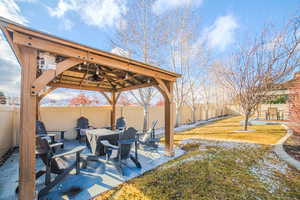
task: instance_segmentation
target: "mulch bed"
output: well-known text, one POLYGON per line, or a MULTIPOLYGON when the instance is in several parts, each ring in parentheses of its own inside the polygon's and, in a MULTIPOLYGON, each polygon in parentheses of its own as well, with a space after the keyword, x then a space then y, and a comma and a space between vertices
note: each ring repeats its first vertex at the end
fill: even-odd
POLYGON ((295 159, 299 161, 300 161, 300 134, 298 133, 299 134, 294 134, 288 138, 288 139, 283 145, 284 148, 287 153, 295 159))

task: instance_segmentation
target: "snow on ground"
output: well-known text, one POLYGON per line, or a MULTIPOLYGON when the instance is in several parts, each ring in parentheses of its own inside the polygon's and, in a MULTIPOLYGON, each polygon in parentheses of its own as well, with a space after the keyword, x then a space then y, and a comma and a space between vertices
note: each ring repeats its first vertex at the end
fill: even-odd
MULTIPOLYGON (((219 117, 213 118, 206 120, 201 120, 196 122, 192 124, 187 124, 181 125, 175 128, 174 131, 177 132, 181 132, 195 128, 202 125, 205 125, 212 122, 223 119, 228 117, 229 116, 225 116, 223 117, 219 117)), ((164 128, 160 128, 155 130, 155 134, 159 137, 163 137, 164 135, 164 128)))
POLYGON ((280 173, 285 175, 286 174, 288 169, 288 165, 285 162, 278 159, 278 158, 273 151, 264 156, 265 157, 261 160, 260 160, 258 164, 253 166, 249 169, 251 173, 267 186, 268 192, 273 193, 281 187, 285 188, 287 191, 287 188, 282 185, 281 186, 281 182, 275 175, 275 173, 280 173))

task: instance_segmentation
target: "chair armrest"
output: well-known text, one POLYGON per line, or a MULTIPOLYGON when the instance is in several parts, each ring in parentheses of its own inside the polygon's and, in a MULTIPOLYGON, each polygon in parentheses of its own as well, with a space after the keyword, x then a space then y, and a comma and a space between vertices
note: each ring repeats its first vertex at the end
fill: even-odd
POLYGON ((69 151, 63 153, 57 154, 51 157, 53 158, 57 158, 68 155, 82 152, 86 147, 84 146, 79 146, 77 147, 76 147, 69 151))
POLYGON ((44 137, 48 137, 50 135, 44 134, 37 134, 36 137, 40 137, 43 138, 44 137))
POLYGON ((110 145, 109 141, 105 140, 102 140, 100 141, 103 146, 108 147, 115 149, 119 149, 119 147, 111 144, 110 145))
POLYGON ((48 133, 47 136, 52 137, 54 137, 58 134, 52 133, 48 133))
POLYGON ((51 144, 49 145, 52 149, 52 147, 61 146, 64 144, 60 142, 58 143, 51 144))
POLYGON ((48 133, 57 133, 66 132, 66 130, 51 130, 49 131, 47 130, 48 133))

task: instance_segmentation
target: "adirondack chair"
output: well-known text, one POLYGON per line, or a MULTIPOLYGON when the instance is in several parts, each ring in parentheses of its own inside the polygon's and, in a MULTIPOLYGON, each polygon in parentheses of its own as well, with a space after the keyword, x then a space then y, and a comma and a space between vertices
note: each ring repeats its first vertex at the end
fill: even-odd
POLYGON ((158 121, 159 120, 156 120, 152 122, 152 127, 145 133, 139 133, 138 136, 138 143, 145 146, 153 148, 158 148, 158 143, 160 142, 160 138, 156 138, 155 135, 155 129, 157 125, 158 121))
POLYGON ((125 117, 121 117, 117 119, 116 124, 116 129, 119 130, 125 130, 126 128, 126 122, 124 118, 125 117))
POLYGON ((50 144, 60 143, 61 148, 65 147, 64 146, 64 138, 65 130, 57 131, 47 131, 43 122, 38 120, 36 122, 36 135, 40 137, 44 137, 46 136, 50 137, 51 141, 50 144), (60 133, 60 139, 56 140, 55 141, 55 136, 59 134, 57 133, 60 133))
POLYGON ((80 143, 82 139, 82 137, 85 137, 85 135, 82 135, 81 130, 82 129, 86 129, 95 128, 89 125, 89 120, 86 118, 82 116, 83 117, 78 118, 77 123, 77 124, 76 128, 75 128, 77 132, 77 136, 76 138, 80 143))
MULTIPOLYGON (((41 158, 42 162, 45 164, 46 168, 45 170, 41 170, 36 173, 36 180, 40 177, 45 174, 45 187, 40 190, 38 194, 38 199, 41 199, 45 195, 56 185, 75 168, 76 170, 76 174, 80 174, 80 153, 87 147, 83 146, 78 146, 70 150, 57 154, 54 153, 52 149, 62 144, 61 143, 49 144, 47 137, 42 137, 36 136, 36 155, 41 158), (51 181, 51 174, 56 174, 57 176, 51 181)), ((18 192, 18 187, 15 191, 18 192)))
POLYGON ((117 156, 114 160, 114 164, 118 171, 124 176, 124 172, 123 167, 124 163, 122 162, 130 158, 133 161, 137 168, 142 168, 142 167, 138 160, 137 148, 136 141, 137 143, 136 136, 137 130, 131 127, 119 134, 118 146, 113 145, 108 142, 110 141, 105 140, 101 141, 102 145, 104 146, 104 150, 106 154, 106 159, 107 163, 109 161, 113 151, 117 151, 117 156), (134 157, 131 153, 131 150, 133 142, 134 144, 135 142, 135 153, 134 157))

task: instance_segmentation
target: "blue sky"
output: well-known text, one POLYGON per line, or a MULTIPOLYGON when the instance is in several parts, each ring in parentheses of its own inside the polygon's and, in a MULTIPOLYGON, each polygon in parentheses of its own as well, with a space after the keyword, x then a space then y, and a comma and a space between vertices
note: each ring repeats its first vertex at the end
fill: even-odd
MULTIPOLYGON (((0 15, 23 24, 32 28, 46 32, 71 40, 107 51, 112 51, 112 47, 110 39, 114 37, 114 30, 121 29, 118 22, 122 21, 122 15, 131 11, 128 3, 130 0, 30 0, 0 0, 0 15)), ((289 19, 300 11, 300 0, 253 0, 249 1, 243 0, 153 0, 153 12, 158 15, 168 12, 186 5, 187 3, 191 3, 200 20, 199 27, 200 33, 208 38, 211 49, 219 55, 226 55, 237 41, 246 35, 250 36, 256 34, 267 23, 271 23, 275 24, 279 27, 284 25, 289 19)), ((19 91, 20 74, 20 70, 18 65, 2 35, 1 34, 0 47, 0 91, 4 91, 8 95, 18 95, 19 91)), ((75 95, 77 92, 70 92, 75 95)))

